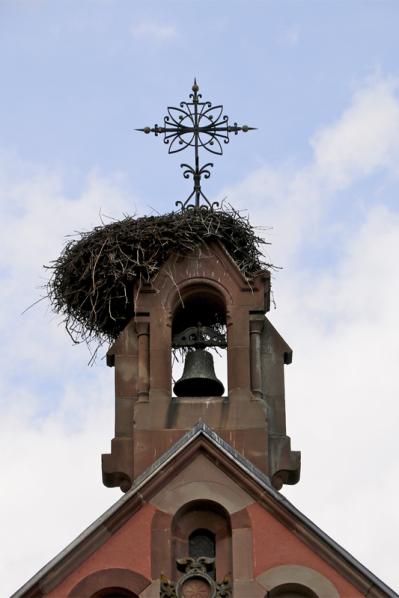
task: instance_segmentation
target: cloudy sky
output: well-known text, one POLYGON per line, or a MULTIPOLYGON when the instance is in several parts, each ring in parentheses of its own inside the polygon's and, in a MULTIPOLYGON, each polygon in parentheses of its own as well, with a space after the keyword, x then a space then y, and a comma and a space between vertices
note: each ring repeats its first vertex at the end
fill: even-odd
POLYGON ((0 453, 2 458, 0 592, 3 597, 14 591, 118 498, 121 493, 101 486, 100 453, 109 451, 113 430, 113 373, 101 357, 89 368, 90 354, 85 346, 74 346, 45 301, 24 313, 25 308, 41 297, 49 273, 42 267, 60 254, 66 235, 93 227, 103 219, 168 211, 191 190, 179 171, 180 156, 169 157, 161 140, 134 132, 133 128, 162 122, 166 106, 185 100, 196 75, 205 99, 222 104, 232 120, 255 126, 259 130, 232 138, 206 187, 211 198, 224 198, 246 213, 270 243, 266 258, 282 268, 273 277, 276 306, 269 316, 294 350, 294 363, 287 368, 287 418, 293 448, 302 451, 303 468, 300 484, 282 491, 297 507, 387 583, 398 589, 398 471, 399 255, 399 3, 395 0, 223 0, 182 0, 134 2, 126 0, 0 0, 0 198, 2 204, 0 246, 1 306, 0 453))

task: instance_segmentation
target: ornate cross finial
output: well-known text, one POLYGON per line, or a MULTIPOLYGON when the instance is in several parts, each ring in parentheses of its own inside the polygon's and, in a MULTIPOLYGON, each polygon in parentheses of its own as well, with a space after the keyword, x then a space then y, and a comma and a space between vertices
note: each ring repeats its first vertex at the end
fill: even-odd
POLYGON ((168 153, 173 154, 190 147, 194 148, 195 163, 194 167, 185 163, 181 164, 184 178, 193 177, 194 185, 193 191, 185 201, 177 201, 175 206, 180 206, 182 210, 189 208, 198 208, 202 199, 205 203, 202 207, 211 208, 219 206, 218 202, 210 202, 201 189, 201 178, 209 179, 213 163, 209 162, 200 167, 199 160, 199 149, 202 148, 216 155, 222 155, 223 151, 222 143, 229 144, 229 134, 233 132, 236 136, 240 131, 246 132, 255 128, 244 125, 229 125, 229 117, 223 114, 223 105, 212 106, 210 101, 201 102, 202 95, 198 93, 199 87, 195 79, 189 101, 181 101, 180 108, 172 107, 167 107, 168 115, 164 117, 164 126, 160 127, 156 124, 152 127, 145 127, 137 130, 148 134, 153 132, 156 136, 163 134, 164 143, 169 145, 168 153), (196 203, 189 203, 193 199, 196 203))

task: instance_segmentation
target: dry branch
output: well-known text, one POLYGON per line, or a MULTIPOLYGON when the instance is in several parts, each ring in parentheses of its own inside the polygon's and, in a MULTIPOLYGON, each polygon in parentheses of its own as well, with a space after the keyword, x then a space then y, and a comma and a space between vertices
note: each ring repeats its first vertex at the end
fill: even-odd
POLYGON ((75 342, 90 342, 94 340, 101 344, 105 341, 113 341, 125 326, 134 313, 133 296, 133 286, 135 282, 149 282, 172 253, 186 253, 212 239, 220 239, 245 276, 249 279, 260 270, 272 266, 263 262, 260 245, 266 242, 257 235, 247 219, 234 210, 230 208, 217 211, 197 209, 157 216, 149 216, 136 219, 130 217, 94 228, 92 231, 79 233, 77 238, 68 241, 61 254, 48 268, 52 271, 47 287, 47 295, 55 312, 62 315, 66 329, 75 342))

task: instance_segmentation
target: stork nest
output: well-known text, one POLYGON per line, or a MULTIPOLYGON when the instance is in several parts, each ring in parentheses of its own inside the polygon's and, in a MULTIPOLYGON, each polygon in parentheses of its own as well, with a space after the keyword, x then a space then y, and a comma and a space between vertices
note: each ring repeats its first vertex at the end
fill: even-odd
POLYGON ((75 343, 96 341, 100 344, 114 340, 132 317, 134 311, 133 287, 135 283, 149 283, 172 253, 184 254, 213 239, 221 241, 247 279, 251 279, 257 272, 271 266, 263 261, 260 246, 266 242, 255 233, 247 218, 231 208, 218 211, 197 209, 157 216, 148 216, 135 219, 129 216, 122 220, 99 226, 88 232, 77 233, 77 237, 67 242, 60 256, 47 267, 52 271, 46 290, 53 310, 62 316, 65 328, 75 343))

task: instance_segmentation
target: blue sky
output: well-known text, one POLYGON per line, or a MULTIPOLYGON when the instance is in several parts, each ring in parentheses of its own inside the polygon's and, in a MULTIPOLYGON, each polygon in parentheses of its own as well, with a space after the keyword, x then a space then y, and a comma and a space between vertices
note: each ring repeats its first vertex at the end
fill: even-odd
POLYGON ((294 449, 302 450, 303 470, 300 485, 283 490, 290 500, 387 583, 399 588, 396 560, 398 475, 396 422, 399 385, 396 374, 398 360, 399 230, 399 4, 394 0, 161 1, 74 0, 3 0, 0 5, 0 194, 3 230, 0 242, 2 362, 0 417, 3 469, 8 484, 3 484, 1 528, 8 539, 0 573, 3 594, 11 593, 120 495, 101 486, 99 453, 108 451, 113 431, 113 373, 100 358, 91 369, 87 347, 74 346, 44 301, 21 316, 25 308, 38 298, 48 275, 42 267, 60 254, 66 235, 100 224, 100 214, 111 217, 169 211, 192 190, 179 169, 182 154, 171 158, 161 140, 135 132, 135 128, 162 122, 167 107, 187 98, 195 75, 205 99, 222 104, 230 119, 259 129, 233 138, 221 158, 215 156, 213 173, 205 188, 213 199, 224 198, 249 214, 254 225, 265 227, 268 259, 283 268, 273 275, 277 308, 269 315, 294 350, 294 363, 287 368, 288 429, 294 449))
POLYGON ((3 78, 1 129, 4 146, 14 148, 22 158, 65 170, 67 175, 65 183, 73 194, 87 170, 97 166, 105 175, 121 171, 126 178, 126 186, 164 210, 158 186, 150 185, 154 158, 162 180, 169 183, 164 192, 171 204, 176 173, 171 160, 161 159, 165 148, 132 135, 134 127, 162 119, 165 105, 185 98, 193 76, 197 76, 205 96, 223 104, 230 118, 245 119, 259 127, 259 133, 229 148, 229 159, 218 163, 219 177, 212 182, 215 192, 226 179, 236 181, 259 163, 306 158, 305 139, 332 117, 337 117, 346 106, 348 95, 373 73, 394 71, 397 6, 395 2, 362 1, 340 2, 301 1, 253 2, 249 8, 246 2, 148 2, 143 4, 119 1, 55 2, 3 2, 1 9, 1 63, 3 78))

